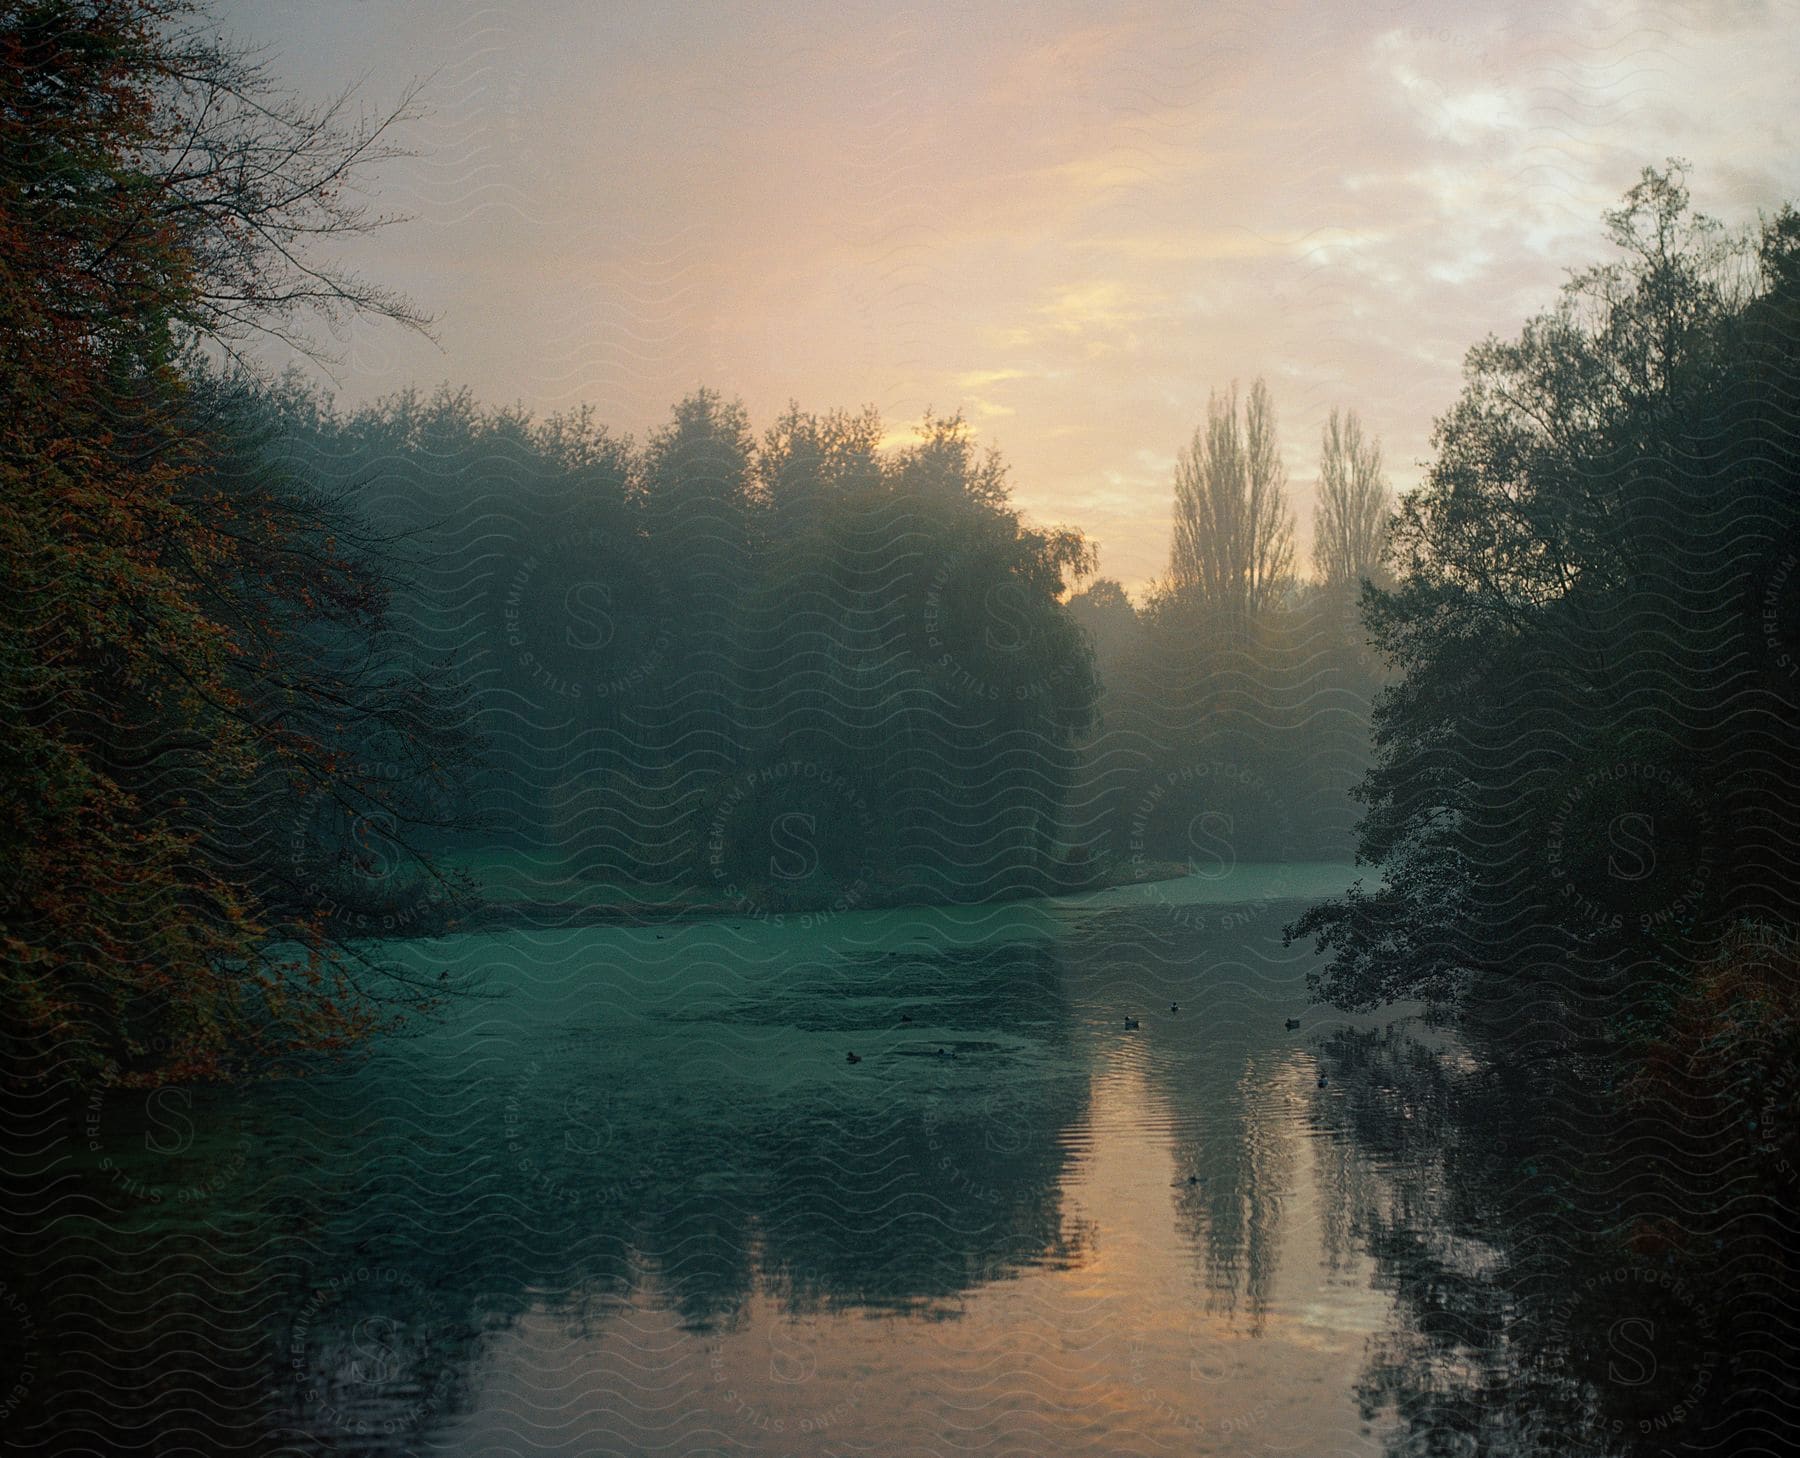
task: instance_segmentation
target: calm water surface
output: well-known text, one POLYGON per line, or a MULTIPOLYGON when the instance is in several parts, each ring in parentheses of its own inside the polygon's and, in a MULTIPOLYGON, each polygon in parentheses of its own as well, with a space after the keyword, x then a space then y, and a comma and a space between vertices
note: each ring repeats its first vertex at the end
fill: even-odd
MULTIPOLYGON (((430 1032, 390 1042, 354 1071, 232 1094, 101 1092, 37 1131, 48 1221, 28 1254, 35 1292, 16 1318, 28 1376, 7 1417, 22 1452, 55 1436, 102 1451, 153 1437, 163 1451, 617 1454, 1336 1454, 1479 1450, 1454 1390, 1479 1364, 1480 1336, 1441 1329, 1479 1316, 1450 1286, 1421 1298, 1421 1271, 1475 1281, 1499 1249, 1457 1231, 1437 1095, 1460 1055, 1401 1011, 1359 1021, 1305 1007, 1310 951, 1283 948, 1279 928, 1309 898, 1341 887, 1343 868, 1298 865, 1010 906, 472 936, 402 948, 418 977, 466 976, 478 994, 430 1032), (1420 1423, 1420 1402, 1442 1404, 1443 1421, 1420 1423)), ((1587 1451, 1596 1407, 1560 1374, 1566 1452, 1587 1451)), ((1709 1349, 1662 1366, 1645 1413, 1671 1409, 1709 1349)))

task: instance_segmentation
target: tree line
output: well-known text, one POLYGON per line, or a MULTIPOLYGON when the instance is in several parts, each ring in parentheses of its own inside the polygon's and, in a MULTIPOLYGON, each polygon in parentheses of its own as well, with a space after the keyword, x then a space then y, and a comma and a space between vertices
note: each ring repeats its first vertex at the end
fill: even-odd
POLYGON ((884 447, 886 428, 874 410, 811 413, 792 406, 758 436, 739 403, 702 389, 639 442, 610 432, 585 411, 543 419, 479 407, 466 392, 408 393, 350 412, 292 381, 260 398, 272 449, 303 478, 359 492, 368 521, 422 564, 396 601, 422 649, 455 665, 485 757, 470 802, 483 841, 647 904, 706 905, 753 915, 894 901, 984 898, 1053 886, 1060 853, 1059 810, 1097 692, 1089 648, 1059 601, 1093 555, 1078 531, 1032 527, 1009 503, 1005 465, 955 417, 924 419, 911 442, 884 447))
POLYGON ((1438 425, 1426 484, 1395 504, 1359 416, 1335 410, 1321 432, 1311 578, 1301 578, 1274 401, 1264 381, 1214 394, 1175 467, 1168 572, 1134 605, 1077 530, 1030 524, 1011 503, 1006 466, 956 417, 928 417, 898 446, 875 411, 787 411, 757 432, 738 401, 700 389, 638 441, 580 411, 539 419, 447 389, 346 410, 298 379, 260 380, 245 362, 259 331, 306 347, 308 325, 366 313, 425 329, 411 304, 335 266, 319 250, 384 221, 345 198, 406 108, 369 123, 298 101, 183 0, 45 0, 0 10, 0 446, 3 966, 12 1061, 120 1079, 225 1075, 350 1042, 445 995, 393 976, 366 939, 470 924, 483 855, 630 905, 768 915, 1072 889, 1126 876, 1355 855, 1378 877, 1294 924, 1329 954, 1317 990, 1348 1007, 1399 997, 1548 996, 1596 1016, 1626 1000, 1648 1021, 1741 969, 1729 953, 1790 925, 1798 546, 1792 483, 1796 239, 1792 210, 1741 236, 1692 213, 1678 169, 1648 172, 1608 223, 1624 261, 1576 275, 1556 310, 1470 352, 1464 395, 1438 425))

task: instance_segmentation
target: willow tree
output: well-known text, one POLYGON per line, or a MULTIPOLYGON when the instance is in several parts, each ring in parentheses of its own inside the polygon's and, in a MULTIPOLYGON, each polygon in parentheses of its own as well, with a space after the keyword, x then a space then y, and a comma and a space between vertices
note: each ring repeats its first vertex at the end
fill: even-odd
POLYGON ((1357 412, 1333 409, 1322 431, 1318 499, 1314 519, 1313 559, 1317 579, 1324 588, 1353 591, 1375 576, 1384 545, 1391 498, 1383 471, 1379 441, 1365 437, 1357 412))
POLYGON ((1277 447, 1275 410, 1265 381, 1257 379, 1240 409, 1236 385, 1223 398, 1215 391, 1209 397, 1206 421, 1181 453, 1176 468, 1172 548, 1166 590, 1172 597, 1191 602, 1241 638, 1255 621, 1281 600, 1294 582, 1293 518, 1286 499, 1286 478, 1277 447))

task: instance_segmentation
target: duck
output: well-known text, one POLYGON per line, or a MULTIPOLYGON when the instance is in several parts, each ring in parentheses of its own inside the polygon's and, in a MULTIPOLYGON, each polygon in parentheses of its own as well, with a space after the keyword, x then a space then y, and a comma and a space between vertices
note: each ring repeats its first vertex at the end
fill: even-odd
POLYGON ((1172 1002, 1170 1006, 1170 1014, 1179 1013, 1179 1007, 1178 1003, 1172 1002))
POLYGON ((1137 1030, 1140 1026, 1139 1019, 1127 1016, 1124 1020, 1124 1028, 1127 1030, 1137 1030))
POLYGON ((852 1065, 860 1063, 862 1060, 860 1056, 853 1051, 848 1051, 846 1057, 847 1063, 852 1065))
POLYGON ((1300 1020, 1296 1018, 1290 1017, 1285 1020, 1285 1026, 1286 1030, 1291 1031, 1298 1030, 1301 1025, 1300 1020))
POLYGON ((1329 1079, 1325 1074, 1321 1073, 1318 1077, 1316 1086, 1321 1089, 1328 1087, 1329 1083, 1329 1079))
POLYGON ((909 1023, 913 1022, 911 1015, 903 1012, 900 1018, 900 1022, 905 1023, 909 1023))

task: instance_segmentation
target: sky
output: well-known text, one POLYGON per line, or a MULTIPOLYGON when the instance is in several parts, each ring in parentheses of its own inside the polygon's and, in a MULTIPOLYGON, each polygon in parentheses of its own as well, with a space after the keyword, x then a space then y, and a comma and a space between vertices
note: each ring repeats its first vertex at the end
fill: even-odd
POLYGON ((1015 502, 1035 520, 1080 526, 1100 548, 1100 570, 1137 591, 1165 569, 1174 462, 1217 391, 1264 376, 1273 392, 1305 557, 1322 423, 1332 406, 1355 408, 1382 445, 1396 490, 1421 479, 1433 420, 1455 401, 1466 348, 1550 305, 1570 271, 1607 256, 1601 217, 1647 165, 1684 157, 1695 204, 1734 225, 1800 198, 1800 0, 1699 3, 1206 3, 678 4, 657 0, 234 0, 217 10, 233 37, 266 46, 275 71, 313 98, 356 87, 357 104, 382 111, 417 83, 423 115, 397 135, 411 152, 369 179, 374 207, 405 218, 338 254, 433 315, 435 341, 365 322, 331 342, 327 381, 350 404, 410 386, 468 385, 482 401, 548 412, 587 403, 615 430, 642 435, 701 384, 743 398, 760 430, 792 399, 812 410, 875 404, 898 441, 923 414, 959 411, 1010 463, 1015 502))

